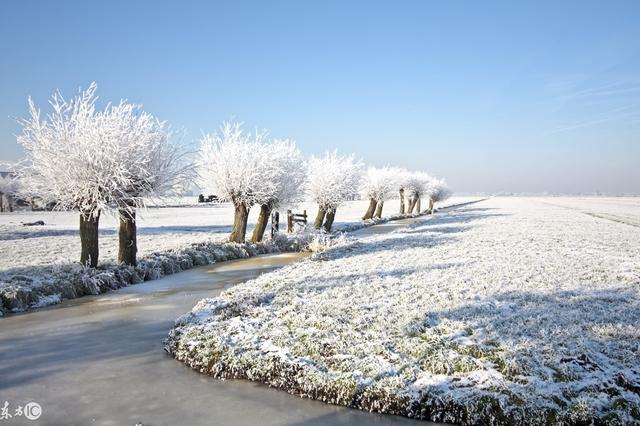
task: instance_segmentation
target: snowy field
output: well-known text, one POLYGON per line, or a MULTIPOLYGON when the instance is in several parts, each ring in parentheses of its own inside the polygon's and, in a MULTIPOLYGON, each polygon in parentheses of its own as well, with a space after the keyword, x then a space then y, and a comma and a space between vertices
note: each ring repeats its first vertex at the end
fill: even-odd
POLYGON ((543 199, 541 201, 554 205, 580 211, 593 216, 620 222, 631 225, 640 226, 640 197, 622 197, 618 198, 600 197, 557 197, 559 198, 543 199))
POLYGON ((178 320, 167 341, 167 348, 176 358, 205 373, 222 378, 239 377, 266 383, 297 395, 368 410, 464 424, 624 424, 640 423, 640 228, 634 224, 640 219, 637 199, 513 198, 494 198, 431 217, 391 233, 352 238, 311 258, 227 290, 218 298, 202 300, 192 311, 178 320))
MULTIPOLYGON (((79 219, 77 212, 37 212, 26 211, 13 213, 0 213, 0 272, 17 267, 62 263, 77 262, 80 256, 79 219), (45 221, 45 226, 23 226, 22 223, 34 222, 39 220, 45 221)), ((233 220, 233 207, 228 203, 200 205, 192 199, 170 200, 171 205, 185 204, 185 207, 150 208, 139 213, 138 224, 138 255, 143 258, 155 252, 164 252, 177 249, 190 244, 224 240, 231 231, 233 220)), ((118 248, 118 225, 116 219, 108 215, 102 215, 100 219, 100 259, 102 263, 116 261, 118 248)), ((369 201, 352 201, 339 208, 336 217, 335 229, 339 229, 359 222, 367 207, 369 201)), ((293 209, 296 213, 306 209, 311 223, 314 219, 317 209, 313 203, 303 203, 293 209)), ((383 215, 393 215, 399 212, 399 200, 391 200, 385 207, 383 215)), ((250 213, 247 237, 250 238, 260 208, 253 208, 250 213)), ((471 200, 479 197, 453 197, 438 207, 471 200)), ((281 212, 281 229, 286 230, 286 212, 281 212)))

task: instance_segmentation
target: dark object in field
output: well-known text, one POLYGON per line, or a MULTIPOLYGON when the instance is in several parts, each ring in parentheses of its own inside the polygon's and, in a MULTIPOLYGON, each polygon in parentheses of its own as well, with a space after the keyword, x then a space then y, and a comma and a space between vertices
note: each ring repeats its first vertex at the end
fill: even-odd
POLYGON ((40 220, 33 222, 22 223, 23 226, 41 226, 45 225, 44 221, 40 220))
POLYGON ((221 201, 218 199, 220 198, 215 195, 210 195, 205 198, 203 194, 200 194, 198 197, 198 201, 199 203, 210 202, 217 202, 221 201))

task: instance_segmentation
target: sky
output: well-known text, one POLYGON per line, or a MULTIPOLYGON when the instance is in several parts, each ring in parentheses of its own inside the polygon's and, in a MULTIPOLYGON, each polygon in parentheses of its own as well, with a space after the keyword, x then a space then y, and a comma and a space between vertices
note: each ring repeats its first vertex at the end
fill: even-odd
POLYGON ((50 95, 58 89, 69 98, 96 80, 101 105, 125 98, 171 124, 182 136, 179 142, 196 146, 203 132, 215 132, 225 120, 243 121, 248 129, 268 129, 271 136, 294 138, 303 152, 310 155, 334 149, 344 153, 355 153, 367 163, 380 166, 387 164, 422 170, 445 178, 457 193, 489 192, 640 194, 640 1, 439 1, 333 1, 117 2, 3 0, 0 4, 0 160, 15 161, 24 155, 15 138, 22 131, 15 118, 26 117, 29 95, 46 112, 50 95))

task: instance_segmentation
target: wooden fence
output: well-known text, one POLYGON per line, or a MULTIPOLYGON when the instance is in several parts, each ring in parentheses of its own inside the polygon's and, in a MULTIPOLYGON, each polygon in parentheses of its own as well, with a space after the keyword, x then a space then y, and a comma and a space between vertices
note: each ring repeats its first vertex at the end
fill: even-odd
POLYGON ((307 213, 305 209, 302 214, 294 214, 291 210, 287 210, 287 232, 293 232, 294 224, 298 224, 307 225, 307 213))
MULTIPOLYGON (((290 210, 287 210, 287 232, 289 233, 293 232, 294 225, 298 224, 307 225, 307 213, 305 209, 301 214, 294 213, 290 210)), ((271 214, 271 238, 274 238, 279 231, 279 212, 276 211, 271 214)))

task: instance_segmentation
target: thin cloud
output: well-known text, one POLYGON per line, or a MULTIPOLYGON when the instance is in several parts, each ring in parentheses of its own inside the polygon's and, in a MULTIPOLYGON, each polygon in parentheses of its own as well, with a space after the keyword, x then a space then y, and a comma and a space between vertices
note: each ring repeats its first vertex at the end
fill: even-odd
POLYGON ((565 132, 577 129, 596 125, 608 122, 629 119, 633 122, 640 116, 640 111, 638 111, 636 105, 630 105, 613 109, 596 115, 586 120, 568 125, 557 127, 543 134, 543 136, 565 132))

